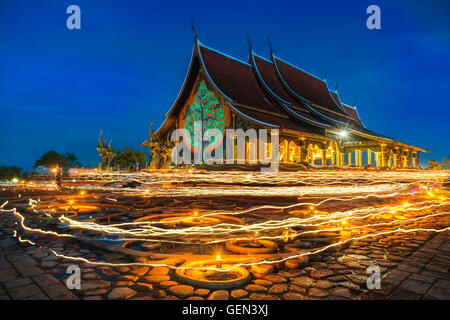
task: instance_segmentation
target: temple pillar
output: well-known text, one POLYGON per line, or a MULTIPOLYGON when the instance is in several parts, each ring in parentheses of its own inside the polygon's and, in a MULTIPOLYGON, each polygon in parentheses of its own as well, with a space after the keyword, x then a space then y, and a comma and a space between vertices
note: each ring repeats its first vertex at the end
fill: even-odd
POLYGON ((283 157, 282 162, 284 163, 288 162, 288 153, 289 153, 287 140, 285 140, 282 142, 283 146, 283 154, 282 152, 283 157))
POLYGON ((331 163, 334 167, 335 163, 335 157, 336 153, 334 148, 332 149, 331 150, 331 163))
POLYGON ((322 151, 322 160, 321 158, 322 162, 322 166, 326 166, 326 149, 323 148, 322 151))
POLYGON ((340 167, 344 167, 345 165, 344 159, 345 155, 345 153, 340 153, 340 167))
POLYGON ((358 159, 357 163, 357 167, 362 167, 362 151, 360 150, 356 150, 357 157, 358 159))
POLYGON ((398 160, 399 160, 398 157, 398 149, 397 146, 393 156, 393 166, 394 168, 398 168, 399 165, 398 160))
POLYGON ((308 147, 308 160, 309 164, 313 164, 312 165, 314 164, 314 160, 313 153, 314 155, 313 148, 310 144, 308 147))
POLYGON ((417 168, 418 164, 418 152, 413 152, 412 157, 412 164, 413 168, 417 168))
POLYGON ((352 152, 349 152, 348 155, 348 166, 351 166, 352 164, 352 152))
POLYGON ((341 167, 342 166, 341 161, 341 153, 339 149, 340 148, 336 146, 336 165, 337 167, 341 167))
POLYGON ((367 149, 367 162, 370 167, 372 162, 371 159, 371 150, 369 149, 367 149))
POLYGON ((381 167, 386 167, 386 151, 385 149, 386 145, 381 145, 381 167))

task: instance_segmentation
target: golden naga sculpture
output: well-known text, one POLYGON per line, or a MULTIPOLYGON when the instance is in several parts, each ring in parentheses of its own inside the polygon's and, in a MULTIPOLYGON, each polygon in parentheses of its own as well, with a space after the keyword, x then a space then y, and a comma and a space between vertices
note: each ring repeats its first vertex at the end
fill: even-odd
POLYGON ((152 129, 155 118, 150 124, 149 137, 143 145, 149 147, 151 154, 152 159, 150 164, 150 168, 169 168, 172 162, 172 158, 171 156, 172 150, 175 145, 175 143, 170 140, 170 135, 167 135, 164 141, 157 137, 154 130, 152 129))
POLYGON ((98 139, 97 150, 99 154, 102 159, 100 163, 99 164, 99 169, 107 170, 111 168, 111 165, 114 158, 117 154, 117 152, 111 145, 112 140, 111 139, 108 145, 106 145, 105 140, 101 138, 102 133, 103 133, 101 129, 100 132, 98 139))
POLYGON ((437 170, 441 169, 441 166, 440 165, 436 160, 432 159, 433 160, 429 160, 429 169, 432 170, 437 170))

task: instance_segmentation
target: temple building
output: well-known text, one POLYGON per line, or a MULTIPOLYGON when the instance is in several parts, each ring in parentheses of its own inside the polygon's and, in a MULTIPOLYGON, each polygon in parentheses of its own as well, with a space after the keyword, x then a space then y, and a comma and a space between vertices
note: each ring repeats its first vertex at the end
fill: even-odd
MULTIPOLYGON (((379 168, 418 167, 420 153, 429 151, 400 142, 367 129, 359 116, 356 106, 351 106, 342 102, 337 91, 329 89, 327 82, 274 55, 272 48, 269 60, 253 52, 250 44, 247 62, 232 57, 204 45, 196 38, 188 71, 182 87, 174 103, 165 116, 162 124, 156 131, 150 130, 150 137, 141 145, 152 148, 152 167, 166 167, 170 162, 170 149, 173 145, 169 139, 174 129, 183 128, 193 132, 193 121, 202 120, 204 128, 215 128, 224 133, 226 128, 257 129, 279 129, 279 162, 289 164, 308 163, 312 165, 341 167, 348 166, 362 167, 368 165, 379 168)), ((215 143, 215 148, 224 148, 224 139, 215 143)), ((246 150, 253 146, 246 146, 246 150)))

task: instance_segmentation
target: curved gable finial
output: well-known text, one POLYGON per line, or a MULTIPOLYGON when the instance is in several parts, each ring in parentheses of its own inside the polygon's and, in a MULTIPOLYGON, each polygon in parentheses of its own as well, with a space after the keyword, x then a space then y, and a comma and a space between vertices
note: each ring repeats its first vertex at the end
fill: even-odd
POLYGON ((247 41, 249 45, 249 50, 252 51, 252 45, 249 35, 248 31, 247 33, 247 41))
POLYGON ((336 81, 335 91, 338 91, 339 80, 336 81))
POLYGON ((269 36, 268 39, 267 39, 270 50, 270 55, 272 58, 273 54, 273 49, 272 44, 269 36))
POLYGON ((194 40, 196 43, 198 38, 197 36, 197 32, 194 25, 194 19, 195 18, 191 17, 191 28, 194 33, 194 40))

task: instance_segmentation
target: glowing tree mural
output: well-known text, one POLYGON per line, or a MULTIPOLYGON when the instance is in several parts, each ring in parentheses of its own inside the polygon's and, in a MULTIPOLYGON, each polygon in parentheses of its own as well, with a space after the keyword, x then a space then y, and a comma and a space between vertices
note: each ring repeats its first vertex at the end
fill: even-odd
MULTIPOLYGON (((201 155, 206 145, 204 142, 200 147, 200 140, 193 138, 197 135, 203 139, 203 133, 209 129, 217 129, 222 132, 225 130, 226 120, 224 109, 219 99, 212 93, 208 90, 204 81, 201 81, 193 101, 192 104, 188 105, 184 116, 184 129, 189 131, 193 137, 186 137, 186 141, 190 146, 194 148, 194 152, 201 151, 201 155), (202 128, 196 128, 195 129, 195 121, 201 121, 202 125, 202 128), (197 129, 199 132, 194 132, 197 129)), ((207 143, 208 147, 214 148, 218 146, 221 141, 215 141, 214 140, 207 143)))

